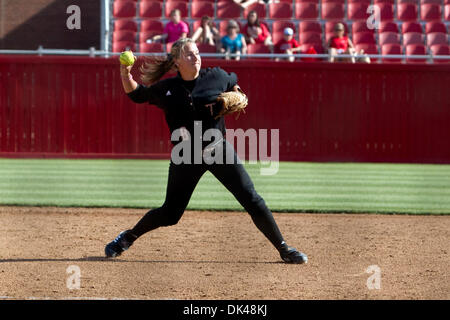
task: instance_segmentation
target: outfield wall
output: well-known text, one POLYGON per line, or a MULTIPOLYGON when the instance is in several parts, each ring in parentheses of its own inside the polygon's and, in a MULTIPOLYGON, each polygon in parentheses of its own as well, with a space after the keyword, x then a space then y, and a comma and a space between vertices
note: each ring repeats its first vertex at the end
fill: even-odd
MULTIPOLYGON (((220 66, 226 70, 236 72, 241 86, 249 98, 248 111, 236 120, 231 116, 227 117, 227 128, 280 129, 280 159, 298 161, 450 163, 450 65, 402 64, 331 64, 322 62, 298 63, 257 61, 213 61, 204 59, 203 66, 220 66)), ((123 92, 116 58, 61 57, 51 56, 0 56, 0 157, 138 158, 168 158, 170 153, 169 133, 161 110, 145 104, 137 105, 131 102, 123 92)))

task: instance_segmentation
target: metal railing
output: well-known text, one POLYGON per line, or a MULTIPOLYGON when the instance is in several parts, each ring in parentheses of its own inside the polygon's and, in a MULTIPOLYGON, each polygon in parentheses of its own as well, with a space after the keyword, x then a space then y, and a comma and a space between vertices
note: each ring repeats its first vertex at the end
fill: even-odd
MULTIPOLYGON (((78 50, 50 49, 40 47, 36 50, 0 50, 0 54, 9 55, 36 55, 40 56, 47 55, 72 55, 79 56, 102 57, 118 56, 121 52, 113 52, 102 50, 95 50, 95 48, 91 48, 87 50, 78 50)), ((286 59, 290 57, 299 58, 314 58, 328 60, 331 56, 328 54, 291 54, 293 55, 283 54, 266 53, 262 54, 236 54, 214 53, 201 53, 201 57, 223 59, 227 57, 232 59, 238 56, 241 58, 268 58, 273 59, 275 58, 286 59)), ((368 57, 372 60, 385 59, 390 59, 413 60, 417 59, 421 60, 425 59, 429 62, 433 62, 435 60, 450 60, 450 55, 415 55, 393 54, 386 55, 378 54, 357 54, 353 55, 347 54, 340 54, 334 58, 344 58, 348 59, 352 57, 356 59, 368 57)), ((165 56, 167 53, 145 53, 135 52, 134 55, 139 56, 165 56)))

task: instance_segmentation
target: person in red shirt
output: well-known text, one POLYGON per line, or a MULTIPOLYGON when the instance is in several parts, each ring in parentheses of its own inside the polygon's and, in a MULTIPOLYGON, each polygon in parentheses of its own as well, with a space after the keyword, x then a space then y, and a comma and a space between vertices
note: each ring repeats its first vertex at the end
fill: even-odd
MULTIPOLYGON (((341 23, 337 23, 334 27, 334 36, 331 37, 328 43, 328 51, 330 56, 329 58, 329 62, 334 62, 336 58, 339 54, 355 54, 355 49, 351 40, 345 34, 344 25, 341 23)), ((344 58, 338 58, 338 60, 355 62, 355 58, 353 57, 349 59, 348 58, 342 59, 344 58)))
MULTIPOLYGON (((294 32, 292 28, 288 27, 284 29, 283 34, 283 39, 280 39, 275 45, 274 52, 277 53, 284 53, 289 54, 288 60, 292 63, 295 59, 295 58, 292 53, 300 51, 300 47, 296 40, 295 40, 293 36, 294 32)), ((276 57, 275 61, 279 61, 281 59, 276 57)))
POLYGON ((247 44, 262 43, 268 46, 272 50, 273 46, 272 39, 270 33, 266 24, 259 21, 258 16, 256 11, 253 10, 248 13, 247 18, 247 22, 243 29, 243 33, 246 38, 247 44))

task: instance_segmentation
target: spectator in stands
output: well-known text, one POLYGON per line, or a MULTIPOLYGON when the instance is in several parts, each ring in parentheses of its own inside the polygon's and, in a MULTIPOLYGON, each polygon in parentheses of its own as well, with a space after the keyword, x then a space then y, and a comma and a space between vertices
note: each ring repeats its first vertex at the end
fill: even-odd
MULTIPOLYGON (((284 29, 283 34, 283 39, 281 39, 275 44, 275 48, 274 52, 277 53, 284 53, 289 54, 288 60, 292 63, 295 59, 295 58, 292 53, 300 51, 300 49, 299 45, 293 36, 294 32, 292 28, 288 27, 284 29)), ((281 59, 276 57, 275 61, 279 61, 281 59)))
POLYGON ((201 20, 201 24, 194 33, 191 39, 197 43, 210 44, 208 45, 218 46, 220 42, 220 36, 219 31, 212 23, 212 19, 208 16, 203 16, 201 20))
POLYGON ((267 0, 232 0, 236 3, 244 9, 245 9, 251 5, 258 2, 264 4, 268 4, 272 2, 276 2, 277 1, 267 0))
MULTIPOLYGON (((337 23, 334 27, 333 31, 334 35, 330 39, 328 43, 328 51, 330 56, 329 58, 329 62, 334 62, 336 58, 339 54, 348 54, 355 55, 355 50, 351 40, 348 37, 344 35, 345 31, 343 23, 337 23)), ((355 64, 355 58, 351 56, 350 60, 349 58, 344 59, 338 57, 336 61, 350 61, 355 64)))
POLYGON ((251 44, 258 43, 262 43, 268 46, 272 52, 273 46, 272 39, 267 26, 259 21, 258 16, 256 11, 253 10, 248 13, 247 18, 247 22, 243 29, 243 33, 245 36, 247 43, 251 44))
POLYGON ((165 40, 165 43, 172 43, 178 40, 178 39, 187 37, 189 30, 189 26, 185 22, 181 20, 181 13, 179 9, 173 9, 170 14, 170 21, 166 24, 162 35, 156 35, 151 38, 151 41, 165 40))
POLYGON ((229 53, 233 53, 238 55, 233 59, 240 60, 240 54, 246 54, 247 48, 245 38, 239 31, 239 26, 237 22, 233 20, 229 20, 227 27, 227 33, 221 40, 222 47, 220 50, 222 53, 226 53, 225 59, 229 59, 229 53))

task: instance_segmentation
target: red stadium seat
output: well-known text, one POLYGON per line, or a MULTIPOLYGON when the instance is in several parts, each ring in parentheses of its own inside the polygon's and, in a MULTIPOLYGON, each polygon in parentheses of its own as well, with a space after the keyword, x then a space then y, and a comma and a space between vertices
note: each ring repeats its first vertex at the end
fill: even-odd
POLYGON ((312 47, 315 49, 318 54, 322 54, 325 53, 325 49, 321 43, 317 43, 315 44, 301 44, 300 46, 302 54, 303 53, 307 51, 312 47))
POLYGON ((352 39, 352 40, 355 45, 358 44, 376 44, 375 38, 373 33, 367 32, 361 32, 357 33, 354 33, 352 39))
POLYGON ((217 51, 217 50, 216 46, 208 44, 202 43, 201 44, 197 44, 198 50, 199 48, 200 53, 216 53, 217 51))
POLYGON ((149 43, 141 42, 139 46, 139 51, 145 53, 159 53, 164 52, 164 48, 163 44, 159 43, 149 43))
POLYGON ((217 18, 222 19, 226 18, 227 19, 236 19, 241 17, 241 7, 237 4, 232 1, 227 1, 221 0, 217 2, 216 7, 216 12, 217 18))
POLYGON ((397 18, 402 21, 416 21, 417 19, 418 13, 418 9, 416 4, 412 3, 401 3, 397 4, 397 18))
POLYGON ((261 43, 256 43, 254 44, 248 44, 247 47, 247 53, 250 54, 258 54, 267 53, 267 54, 271 53, 269 47, 261 43))
MULTIPOLYGON (((402 46, 398 44, 386 44, 382 46, 381 47, 381 54, 384 55, 401 55, 403 50, 402 46)), ((382 58, 382 62, 395 62, 399 63, 403 60, 400 58, 382 58)))
POLYGON ((358 52, 358 53, 362 50, 364 50, 364 53, 369 54, 379 54, 377 45, 375 44, 359 44, 355 45, 356 52, 358 52))
POLYGON ((340 3, 345 4, 345 0, 322 0, 322 3, 340 3))
POLYGON ((112 51, 115 52, 122 52, 126 50, 136 51, 136 43, 134 42, 123 41, 115 42, 113 40, 112 47, 112 51))
POLYGON ((210 2, 202 1, 195 1, 191 3, 191 18, 200 18, 205 15, 210 17, 214 17, 214 4, 210 2))
POLYGON ((408 58, 408 56, 415 55, 426 55, 426 49, 425 45, 421 44, 410 44, 405 47, 405 52, 407 56, 406 61, 410 63, 425 63, 427 59, 412 59, 408 58))
POLYGON ((394 4, 392 3, 378 3, 377 5, 379 6, 380 10, 380 21, 389 21, 394 20, 394 4))
POLYGON ((430 21, 432 22, 427 22, 425 26, 425 33, 427 33, 438 32, 447 33, 447 29, 444 23, 443 23, 439 21, 430 21))
POLYGON ((420 8, 420 12, 421 20, 426 21, 430 21, 439 20, 440 22, 442 13, 441 6, 440 4, 422 4, 420 8))
POLYGON ((297 2, 295 5, 295 18, 298 19, 318 19, 319 13, 318 7, 319 8, 318 4, 311 2, 297 2))
POLYGON ((406 46, 412 44, 422 44, 424 43, 424 39, 423 34, 414 32, 410 32, 403 34, 403 45, 406 46))
POLYGON ((131 42, 135 42, 136 40, 136 32, 132 31, 128 31, 127 30, 123 31, 114 31, 113 34, 113 42, 124 42, 122 41, 131 42))
MULTIPOLYGON (((141 0, 141 4, 143 2, 153 2, 158 1, 156 2, 161 2, 161 3, 165 1, 163 0, 141 0)), ((135 0, 133 1, 138 1, 136 0, 135 0)))
POLYGON ((159 20, 155 20, 145 19, 146 20, 142 20, 141 24, 140 29, 141 32, 152 31, 157 32, 162 35, 164 27, 163 23, 159 20))
POLYGON ((347 16, 349 20, 362 20, 366 21, 371 14, 366 12, 368 8, 370 4, 371 3, 364 3, 358 2, 360 3, 349 3, 347 9, 347 16))
POLYGON ((266 5, 258 2, 256 3, 254 3, 245 9, 243 15, 245 17, 247 17, 250 11, 256 11, 258 17, 262 18, 266 18, 267 16, 266 5))
POLYGON ((269 17, 272 19, 288 19, 292 18, 293 14, 293 10, 292 5, 291 3, 284 2, 281 2, 277 3, 270 3, 269 6, 269 17))
POLYGON ((378 4, 378 5, 382 3, 386 3, 395 4, 395 0, 374 0, 374 4, 378 4))
POLYGON ((336 3, 330 2, 328 3, 322 3, 321 10, 321 15, 322 19, 329 20, 343 20, 345 15, 344 4, 342 3, 336 3))
POLYGON ((348 2, 347 0, 348 4, 353 3, 360 3, 371 4, 371 0, 348 0, 348 2))
MULTIPOLYGON (((319 0, 295 0, 295 4, 300 3, 305 3, 309 2, 310 3, 314 3, 318 5, 319 5, 319 0)), ((291 2, 290 0, 289 2, 291 2)))
POLYGON ((444 17, 444 18, 446 21, 450 21, 450 4, 445 4, 444 17))
MULTIPOLYGON (((429 47, 430 51, 432 54, 433 55, 445 55, 450 56, 450 49, 449 45, 434 45, 429 47)), ((445 60, 439 59, 433 59, 434 63, 450 63, 450 59, 443 59, 445 60)))
POLYGON ((426 35, 427 43, 428 46, 437 45, 447 45, 448 43, 447 35, 446 33, 434 32, 426 35))
POLYGON ((371 29, 368 28, 367 23, 365 20, 363 21, 357 21, 353 22, 352 27, 352 33, 366 32, 375 33, 375 28, 371 29))
POLYGON ((404 22, 401 27, 402 33, 407 33, 411 32, 422 33, 422 26, 417 22, 404 22))
POLYGON ((392 32, 384 32, 379 34, 379 45, 381 46, 387 44, 400 44, 400 36, 398 33, 392 32))
POLYGON ((145 18, 161 18, 162 16, 162 9, 163 5, 162 2, 152 1, 149 1, 145 2, 141 2, 139 6, 139 13, 140 17, 145 18))
POLYGON ((299 36, 299 40, 300 44, 322 44, 322 37, 320 33, 312 32, 306 32, 304 33, 300 33, 299 36))
POLYGON ((116 18, 134 18, 136 15, 136 2, 132 1, 119 1, 118 3, 116 0, 113 4, 113 16, 116 18))
POLYGON ((170 16, 171 11, 175 9, 179 9, 180 10, 181 18, 187 18, 188 16, 188 4, 187 2, 179 1, 166 1, 165 4, 165 14, 166 18, 169 18, 170 16))
POLYGON ((420 0, 420 4, 422 5, 423 4, 439 4, 439 5, 441 4, 441 0, 420 0))
POLYGON ((139 33, 139 43, 144 43, 149 39, 154 36, 160 34, 162 34, 162 31, 144 31, 139 33))
POLYGON ((392 21, 381 21, 380 24, 378 31, 380 33, 389 32, 393 32, 398 33, 399 31, 397 23, 396 23, 392 21))
POLYGON ((114 21, 114 31, 132 31, 137 32, 138 28, 137 29, 137 24, 134 20, 126 19, 119 19, 114 21))
POLYGON ((299 33, 310 32, 322 33, 322 29, 321 24, 317 21, 300 21, 299 24, 299 33))

